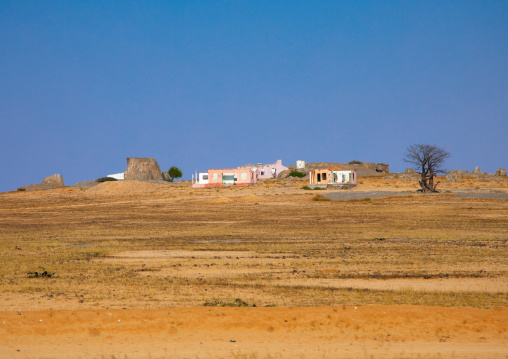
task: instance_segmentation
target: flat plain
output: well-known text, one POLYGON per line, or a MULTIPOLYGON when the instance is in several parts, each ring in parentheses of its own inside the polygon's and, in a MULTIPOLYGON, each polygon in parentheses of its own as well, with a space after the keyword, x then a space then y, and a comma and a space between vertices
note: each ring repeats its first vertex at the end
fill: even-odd
POLYGON ((248 188, 192 189, 188 183, 161 184, 131 181, 105 182, 85 191, 70 187, 48 191, 0 193, 0 358, 507 358, 508 349, 508 181, 466 179, 455 183, 441 182, 439 194, 418 194, 416 181, 367 177, 359 179, 359 187, 334 194, 330 191, 301 189, 307 183, 299 180, 270 180, 248 188), (358 192, 372 193, 371 199, 345 195, 358 192))

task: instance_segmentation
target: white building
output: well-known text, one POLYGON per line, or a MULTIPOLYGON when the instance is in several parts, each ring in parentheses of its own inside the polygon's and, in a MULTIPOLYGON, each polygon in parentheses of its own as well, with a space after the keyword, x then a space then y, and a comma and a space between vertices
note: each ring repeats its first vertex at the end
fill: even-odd
POLYGON ((208 172, 200 172, 193 175, 192 176, 192 187, 196 188, 197 187, 205 187, 205 185, 209 183, 208 174, 208 172))
POLYGON ((107 175, 107 177, 114 178, 118 180, 124 180, 124 173, 116 173, 118 174, 113 174, 107 175))

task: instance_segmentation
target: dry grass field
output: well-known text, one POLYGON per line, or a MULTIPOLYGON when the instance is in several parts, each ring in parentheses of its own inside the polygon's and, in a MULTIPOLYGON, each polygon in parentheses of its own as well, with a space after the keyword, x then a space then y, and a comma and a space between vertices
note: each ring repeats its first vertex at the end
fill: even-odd
POLYGON ((376 199, 330 201, 324 191, 300 189, 306 182, 274 179, 251 188, 193 189, 187 184, 158 184, 131 181, 107 182, 85 191, 74 188, 28 192, 7 192, 0 195, 0 358, 363 358, 376 357, 389 358, 508 357, 508 199, 457 198, 456 190, 508 193, 508 181, 481 182, 473 179, 440 184, 440 195, 416 194, 417 182, 397 179, 361 178, 358 188, 343 191, 396 191, 403 195, 376 199))

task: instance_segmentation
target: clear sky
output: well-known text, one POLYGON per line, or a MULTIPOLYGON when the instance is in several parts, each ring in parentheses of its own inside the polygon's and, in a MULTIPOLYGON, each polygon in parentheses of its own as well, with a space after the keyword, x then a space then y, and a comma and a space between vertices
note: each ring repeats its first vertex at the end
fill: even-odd
POLYGON ((40 183, 44 177, 60 172, 67 186, 126 170, 126 157, 155 157, 163 171, 176 164, 188 180, 193 172, 261 162, 270 164, 281 158, 285 165, 295 164, 296 160, 342 162, 354 160, 389 163, 391 171, 402 171, 408 166, 401 160, 407 146, 418 142, 445 147, 452 155, 445 165, 449 169, 480 170, 492 173, 499 167, 508 168, 508 1, 295 1, 123 1, 44 1, 0 0, 0 191, 10 191, 27 184, 40 183))

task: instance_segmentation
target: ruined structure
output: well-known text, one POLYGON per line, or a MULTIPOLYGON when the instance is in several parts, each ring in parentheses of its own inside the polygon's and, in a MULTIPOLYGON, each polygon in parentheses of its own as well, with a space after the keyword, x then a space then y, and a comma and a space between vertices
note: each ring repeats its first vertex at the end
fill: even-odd
POLYGON ((154 158, 144 158, 129 157, 127 160, 127 168, 124 174, 124 180, 162 180, 162 173, 159 166, 157 162, 154 158))

